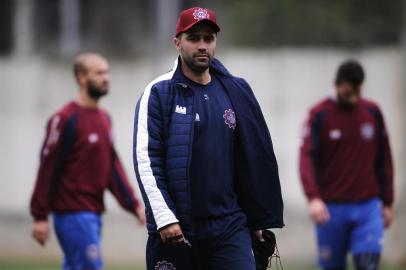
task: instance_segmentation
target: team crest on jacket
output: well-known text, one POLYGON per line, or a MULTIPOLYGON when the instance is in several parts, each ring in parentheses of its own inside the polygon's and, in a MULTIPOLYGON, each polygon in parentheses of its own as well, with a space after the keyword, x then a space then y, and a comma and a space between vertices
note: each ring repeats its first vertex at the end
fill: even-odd
POLYGON ((231 109, 227 109, 229 110, 225 110, 225 112, 223 116, 224 119, 226 124, 227 124, 229 128, 235 129, 236 125, 236 119, 234 111, 231 109))
POLYGON ((160 261, 156 263, 155 270, 176 270, 176 269, 173 265, 172 263, 165 261, 160 261))
POLYGON ((362 124, 360 129, 361 135, 361 136, 364 140, 369 141, 373 139, 374 135, 374 128, 372 124, 368 122, 362 124))
POLYGON ((193 14, 194 18, 194 19, 199 20, 205 19, 209 19, 210 16, 209 15, 206 9, 198 8, 199 9, 195 9, 193 14))

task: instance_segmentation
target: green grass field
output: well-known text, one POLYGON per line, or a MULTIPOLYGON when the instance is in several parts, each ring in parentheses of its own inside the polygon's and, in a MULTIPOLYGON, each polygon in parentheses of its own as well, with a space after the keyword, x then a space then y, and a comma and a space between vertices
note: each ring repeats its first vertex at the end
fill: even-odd
MULTIPOLYGON (((0 270, 60 270, 59 264, 57 263, 34 263, 22 262, 24 263, 13 262, 1 263, 0 261, 0 270)), ((123 266, 107 265, 104 270, 144 270, 144 266, 123 266)))
MULTIPOLYGON (((47 263, 39 264, 41 263, 18 262, 0 262, 0 270, 60 270, 58 263, 47 263)), ((137 266, 133 265, 131 266, 127 266, 107 265, 104 270, 144 270, 144 266, 137 266)), ((292 265, 288 263, 283 263, 283 270, 314 270, 319 269, 314 266, 308 266, 292 265)), ((383 265, 379 270, 405 270, 406 266, 395 266, 383 265)), ((281 269, 274 266, 270 269, 281 269)), ((350 266, 348 270, 354 270, 350 266)))

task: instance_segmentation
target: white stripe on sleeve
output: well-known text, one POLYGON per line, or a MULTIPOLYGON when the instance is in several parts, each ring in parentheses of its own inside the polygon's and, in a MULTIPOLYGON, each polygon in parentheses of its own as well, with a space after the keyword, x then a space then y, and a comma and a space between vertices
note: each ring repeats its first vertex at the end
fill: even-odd
POLYGON ((178 220, 170 209, 166 203, 160 190, 157 186, 157 183, 152 170, 148 150, 149 137, 148 128, 148 103, 152 86, 160 81, 171 79, 177 67, 177 61, 176 59, 173 69, 169 72, 153 80, 145 89, 140 103, 138 117, 138 123, 137 127, 138 131, 136 137, 137 141, 136 152, 136 156, 140 178, 142 184, 149 201, 158 230, 159 229, 169 224, 178 222, 178 220))

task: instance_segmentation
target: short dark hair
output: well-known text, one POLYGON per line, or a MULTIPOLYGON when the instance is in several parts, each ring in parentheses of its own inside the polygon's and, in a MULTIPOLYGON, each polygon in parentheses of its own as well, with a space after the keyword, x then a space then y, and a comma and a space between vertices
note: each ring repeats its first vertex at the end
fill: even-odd
POLYGON ((365 74, 363 68, 357 60, 351 59, 344 61, 339 67, 337 71, 335 82, 337 84, 339 84, 343 82, 347 82, 351 84, 355 87, 356 87, 360 86, 363 82, 365 78, 365 74))

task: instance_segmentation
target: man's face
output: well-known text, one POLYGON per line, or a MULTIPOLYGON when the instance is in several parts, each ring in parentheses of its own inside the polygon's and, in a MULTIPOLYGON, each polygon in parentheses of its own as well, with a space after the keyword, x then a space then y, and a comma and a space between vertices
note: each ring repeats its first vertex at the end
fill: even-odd
POLYGON ((88 93, 91 98, 98 99, 107 94, 109 90, 109 83, 110 77, 109 72, 109 68, 108 63, 103 59, 95 58, 93 59, 89 59, 86 65, 86 71, 83 75, 85 85, 88 93))
POLYGON ((356 105, 360 97, 361 89, 361 85, 357 86, 355 86, 348 82, 340 82, 335 84, 336 88, 337 99, 340 104, 346 107, 352 107, 356 105))
POLYGON ((216 46, 216 34, 213 30, 211 26, 203 23, 199 23, 188 31, 181 34, 178 37, 174 39, 174 43, 183 61, 193 72, 198 73, 202 73, 209 68, 211 62, 214 57, 216 46))

